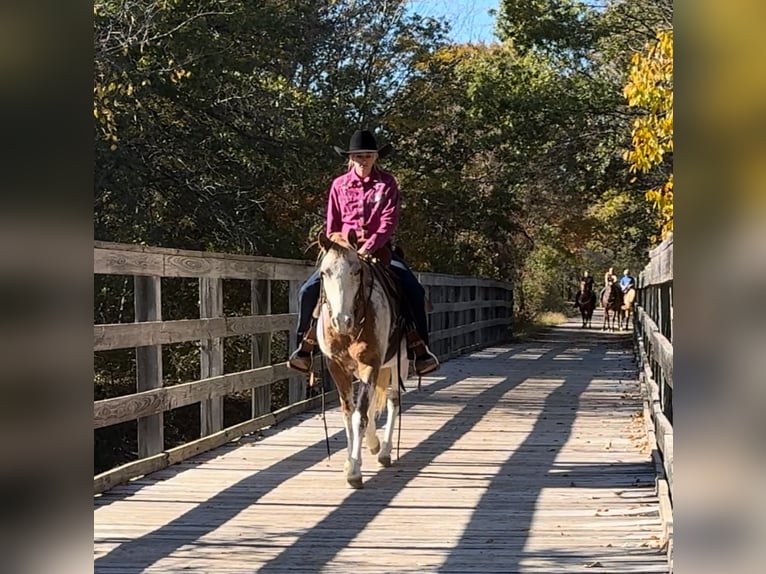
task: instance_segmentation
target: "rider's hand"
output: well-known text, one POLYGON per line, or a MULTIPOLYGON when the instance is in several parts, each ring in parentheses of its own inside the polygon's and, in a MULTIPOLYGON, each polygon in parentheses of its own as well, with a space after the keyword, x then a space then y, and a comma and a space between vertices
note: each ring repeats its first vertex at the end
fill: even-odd
POLYGON ((370 253, 363 249, 358 250, 358 252, 359 258, 371 264, 378 263, 378 259, 377 259, 370 253))

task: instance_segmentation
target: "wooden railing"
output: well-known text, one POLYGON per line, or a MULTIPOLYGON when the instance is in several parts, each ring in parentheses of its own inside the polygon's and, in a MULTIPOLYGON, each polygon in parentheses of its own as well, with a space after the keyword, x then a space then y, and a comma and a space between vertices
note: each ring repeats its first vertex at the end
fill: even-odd
MULTIPOLYGON (((98 474, 93 480, 96 494, 133 478, 153 472, 257 430, 276 424, 293 414, 318 406, 319 397, 307 398, 305 379, 286 368, 283 361, 271 364, 272 335, 285 331, 290 346, 295 339, 299 287, 313 270, 313 262, 96 242, 94 253, 94 274, 132 276, 134 297, 134 322, 94 325, 94 352, 135 348, 136 374, 136 393, 94 401, 94 429, 137 420, 138 459, 98 474), (162 321, 162 278, 193 278, 199 281, 199 318, 162 321), (200 352, 200 379, 166 386, 163 378, 162 345, 198 341, 200 352), (200 438, 166 450, 163 429, 163 412, 198 403, 200 407, 200 438), (250 281, 251 316, 223 316, 224 280, 232 279, 250 281), (251 336, 251 369, 224 374, 223 339, 234 336, 251 336), (223 396, 252 389, 251 419, 223 428, 223 396), (272 282, 287 281, 288 313, 272 314, 272 282), (272 384, 288 380, 288 405, 279 409, 272 409, 272 384)), ((418 275, 434 308, 429 315, 431 349, 441 360, 506 339, 511 333, 513 298, 510 283, 472 277, 424 273, 418 275)), ((336 398, 332 392, 326 398, 330 401, 336 398)))
POLYGON ((665 526, 665 534, 670 564, 672 571, 672 523, 673 475, 673 315, 673 240, 672 235, 650 252, 650 261, 638 277, 638 293, 635 317, 634 343, 640 366, 640 377, 645 400, 645 419, 648 423, 649 440, 656 446, 655 454, 658 473, 658 488, 665 526))

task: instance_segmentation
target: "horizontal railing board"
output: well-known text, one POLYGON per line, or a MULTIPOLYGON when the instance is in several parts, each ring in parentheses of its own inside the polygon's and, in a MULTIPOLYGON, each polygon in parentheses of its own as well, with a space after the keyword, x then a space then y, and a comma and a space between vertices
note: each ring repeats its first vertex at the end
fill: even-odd
MULTIPOLYGON (((218 337, 239 336, 289 330, 297 319, 297 315, 293 313, 283 314, 220 318, 94 325, 94 351, 100 351, 163 344, 171 344, 218 337)), ((473 309, 496 308, 511 308, 511 301, 472 301, 449 303, 439 303, 434 305, 433 313, 460 311, 473 309)), ((468 330, 474 330, 479 327, 473 327, 468 330)))
POLYGON ((443 312, 460 311, 475 309, 492 308, 511 308, 513 305, 512 301, 500 300, 475 300, 471 301, 467 301, 442 303, 432 303, 433 309, 433 313, 443 312))
POLYGON ((653 425, 654 436, 658 449, 661 453, 664 472, 672 495, 673 481, 673 427, 669 420, 662 410, 659 385, 654 379, 648 353, 643 340, 639 337, 637 342, 639 359, 641 364, 640 376, 646 387, 647 396, 645 397, 653 425))
MULTIPOLYGON (((197 277, 254 279, 303 280, 313 271, 315 264, 310 261, 196 251, 104 242, 95 242, 94 261, 94 272, 98 274, 153 275, 168 277, 197 277)), ((423 272, 415 274, 422 283, 429 286, 490 287, 509 289, 511 284, 499 280, 423 272)))
MULTIPOLYGON (((647 439, 656 471, 656 492, 660 506, 660 518, 662 522, 663 534, 660 543, 660 547, 667 547, 669 561, 672 554, 673 534, 673 510, 667 471, 665 467, 666 463, 662 455, 663 449, 666 445, 658 443, 657 438, 655 415, 656 411, 652 405, 658 403, 658 393, 654 384, 654 390, 647 379, 647 372, 645 367, 641 372, 639 377, 643 404, 643 421, 647 439)), ((645 357, 643 342, 639 341, 638 355, 645 357)))
POLYGON ((114 274, 148 276, 164 276, 164 256, 160 254, 127 252, 121 249, 116 250, 98 248, 94 249, 94 274, 114 274))
MULTIPOLYGON (((321 404, 322 397, 313 397, 282 408, 275 411, 226 428, 218 432, 167 450, 148 458, 130 462, 102 473, 94 477, 94 494, 99 494, 115 486, 133 479, 167 467, 237 439, 247 434, 278 424, 297 413, 315 408, 321 404)), ((325 401, 327 406, 333 406, 337 401, 337 391, 333 390, 325 393, 325 401)))
POLYGON ((152 390, 98 401, 94 402, 94 428, 99 428, 133 420, 202 401, 210 398, 261 387, 285 379, 294 374, 285 364, 262 367, 152 390))
POLYGON ((640 274, 640 284, 643 286, 662 284, 673 280, 673 237, 671 233, 669 237, 649 252, 650 261, 640 274))
POLYGON ((660 331, 657 325, 643 308, 639 306, 636 308, 637 318, 641 324, 642 332, 647 333, 651 346, 650 355, 661 367, 669 387, 673 388, 673 348, 672 344, 660 331))
POLYGON ((429 333, 429 339, 435 341, 460 335, 475 331, 480 331, 489 327, 497 326, 510 323, 510 318, 499 318, 479 322, 475 322, 446 329, 437 330, 429 333))
POLYGON ((425 272, 414 272, 419 281, 424 285, 438 287, 447 287, 451 286, 460 287, 484 287, 497 288, 509 290, 510 284, 495 279, 481 278, 469 276, 461 276, 440 274, 425 272))
POLYGON ((136 251, 120 247, 118 248, 97 247, 94 252, 94 274, 142 275, 166 277, 242 279, 304 280, 313 272, 314 266, 311 262, 299 260, 275 260, 267 258, 222 255, 213 253, 195 252, 174 253, 158 252, 154 250, 136 251))
POLYGON ((662 411, 658 385, 652 376, 651 371, 648 364, 644 364, 644 369, 643 374, 649 393, 650 406, 656 441, 658 449, 662 455, 663 467, 668 483, 671 495, 672 497, 673 489, 673 428, 671 423, 662 411))
POLYGON ((94 246, 97 250, 101 249, 114 250, 135 253, 143 253, 148 254, 192 257, 207 256, 218 259, 225 259, 233 261, 294 264, 309 265, 314 263, 304 260, 264 256, 226 253, 222 252, 189 250, 183 249, 161 247, 100 241, 94 241, 94 246))
POLYGON ((99 351, 165 344, 171 344, 218 337, 239 336, 289 330, 297 320, 297 315, 293 313, 235 317, 224 317, 208 319, 198 319, 94 325, 94 350, 99 351))

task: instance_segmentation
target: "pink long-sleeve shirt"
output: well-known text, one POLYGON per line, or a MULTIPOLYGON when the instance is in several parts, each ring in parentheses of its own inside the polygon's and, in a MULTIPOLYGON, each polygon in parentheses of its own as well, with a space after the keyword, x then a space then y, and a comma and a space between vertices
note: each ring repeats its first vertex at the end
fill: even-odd
POLYGON ((399 189, 396 179, 391 175, 375 167, 368 178, 361 179, 353 169, 333 181, 329 193, 327 213, 327 234, 338 232, 346 233, 352 229, 365 240, 362 248, 369 253, 375 252, 391 239, 399 222, 399 189))

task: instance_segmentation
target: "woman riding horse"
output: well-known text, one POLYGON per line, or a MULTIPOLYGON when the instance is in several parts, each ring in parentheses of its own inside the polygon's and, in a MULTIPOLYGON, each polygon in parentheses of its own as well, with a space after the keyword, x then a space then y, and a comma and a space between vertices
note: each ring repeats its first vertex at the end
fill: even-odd
MULTIPOLYGON (((428 346, 428 330, 425 307, 425 290, 402 258, 391 250, 391 240, 399 221, 399 189, 396 179, 376 165, 377 158, 391 152, 390 144, 379 149, 372 132, 358 129, 351 137, 348 151, 333 147, 337 153, 348 158, 348 171, 333 181, 328 197, 326 235, 340 232, 347 235, 352 229, 360 243, 358 253, 363 258, 390 258, 392 270, 398 278, 404 299, 402 309, 408 329, 407 334, 408 348, 414 359, 414 369, 419 376, 438 370, 439 362, 428 346)), ((299 291, 300 304, 298 317, 297 340, 298 347, 288 359, 288 366, 303 373, 310 372, 316 340, 316 327, 312 320, 312 315, 319 299, 320 289, 320 275, 318 269, 308 278, 299 291)))
POLYGON ((338 391, 347 439, 346 481, 355 488, 362 488, 362 439, 366 437, 366 445, 372 454, 377 454, 379 465, 386 467, 391 465, 392 438, 400 406, 400 390, 407 375, 407 350, 394 279, 389 268, 378 262, 370 262, 359 256, 356 234, 352 229, 348 234, 334 233, 329 237, 320 233, 319 242, 323 252, 318 266, 322 279, 322 291, 317 323, 318 344, 327 360, 327 366, 338 391), (382 441, 376 435, 376 420, 385 405, 388 415, 382 441), (354 380, 359 380, 358 392, 354 398, 354 380))
POLYGON ((619 284, 615 281, 610 281, 609 285, 602 291, 601 299, 601 303, 604 309, 604 320, 602 330, 608 330, 615 331, 619 325, 619 317, 621 310, 623 299, 623 294, 619 284))
POLYGON ((580 281, 580 287, 575 297, 575 306, 579 308, 582 316, 582 328, 591 327, 592 316, 596 305, 596 296, 592 287, 593 283, 584 279, 580 281))
POLYGON ((636 295, 636 290, 634 285, 630 285, 627 290, 623 294, 623 302, 621 307, 620 320, 620 328, 627 331, 630 327, 630 323, 633 313, 633 305, 636 295))

